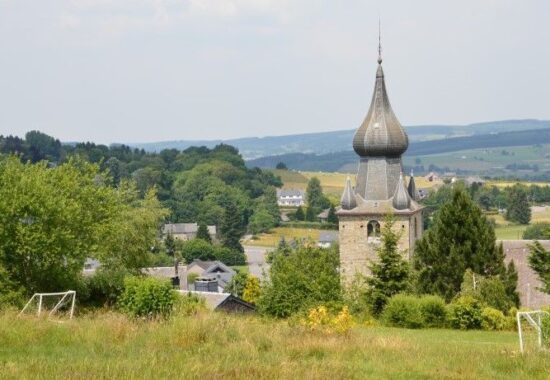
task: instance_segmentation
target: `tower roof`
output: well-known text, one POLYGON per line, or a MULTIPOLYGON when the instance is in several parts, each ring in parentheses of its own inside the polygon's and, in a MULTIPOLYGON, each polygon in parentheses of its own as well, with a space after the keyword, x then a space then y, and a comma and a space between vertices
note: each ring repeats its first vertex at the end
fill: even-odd
POLYGON ((408 209, 410 205, 410 198, 404 183, 403 176, 401 172, 398 183, 396 187, 395 193, 393 197, 392 204, 395 209, 400 210, 408 209))
POLYGON ((377 69, 375 86, 369 110, 366 117, 361 125, 356 132, 353 141, 353 148, 358 155, 363 157, 382 156, 395 157, 399 156, 405 152, 408 146, 408 137, 394 113, 391 107, 386 90, 383 70, 381 64, 382 60, 380 56, 378 60, 379 64, 377 69))
POLYGON ((351 181, 349 175, 346 180, 346 184, 341 198, 341 205, 343 209, 348 210, 355 208, 357 205, 356 199, 351 185, 351 181))

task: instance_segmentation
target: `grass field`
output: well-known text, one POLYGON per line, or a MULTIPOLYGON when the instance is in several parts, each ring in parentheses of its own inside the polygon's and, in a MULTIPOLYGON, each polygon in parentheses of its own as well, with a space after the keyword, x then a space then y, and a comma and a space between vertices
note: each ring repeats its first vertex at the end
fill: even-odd
POLYGON ((120 315, 111 313, 79 317, 72 321, 61 323, 30 318, 17 319, 15 313, 4 313, 0 318, 0 378, 7 379, 292 379, 547 379, 550 372, 550 353, 533 350, 522 356, 518 353, 517 334, 512 332, 459 331, 451 330, 411 330, 376 327, 355 327, 348 336, 329 335, 314 333, 282 321, 273 321, 252 317, 231 316, 217 313, 205 313, 191 317, 177 317, 167 322, 132 322, 120 315))
POLYGON ((294 239, 311 239, 318 242, 320 230, 315 229, 279 227, 273 229, 268 233, 263 233, 257 236, 256 239, 250 241, 250 244, 255 246, 272 247, 276 247, 283 236, 287 241, 294 239))

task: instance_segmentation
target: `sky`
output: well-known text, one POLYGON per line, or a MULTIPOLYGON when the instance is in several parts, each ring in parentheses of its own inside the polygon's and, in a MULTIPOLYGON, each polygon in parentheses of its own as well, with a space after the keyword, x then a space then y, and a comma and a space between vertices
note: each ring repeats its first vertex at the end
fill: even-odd
POLYGON ((402 125, 437 124, 464 124, 485 121, 525 118, 550 119, 550 1, 540 0, 383 1, 331 0, 0 0, 0 134, 24 135, 28 130, 39 130, 65 141, 93 141, 101 143, 238 138, 353 129, 359 126, 368 109, 375 79, 379 17, 382 28, 383 65, 391 104, 402 125))

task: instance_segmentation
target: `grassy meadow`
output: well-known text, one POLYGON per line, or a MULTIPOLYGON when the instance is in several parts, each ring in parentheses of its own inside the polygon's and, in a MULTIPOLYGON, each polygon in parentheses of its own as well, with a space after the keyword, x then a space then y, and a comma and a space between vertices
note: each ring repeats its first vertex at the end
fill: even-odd
POLYGON ((294 239, 304 239, 309 240, 318 241, 320 234, 320 230, 316 229, 306 228, 297 228, 281 227, 274 228, 266 233, 259 234, 255 239, 250 241, 250 244, 255 246, 270 247, 276 247, 283 236, 287 241, 294 239))
POLYGON ((531 351, 522 356, 518 350, 517 334, 513 332, 463 331, 449 330, 411 330, 380 327, 354 327, 348 336, 330 335, 306 330, 300 326, 293 326, 287 322, 207 312, 191 317, 178 316, 167 322, 134 322, 119 314, 109 313, 82 316, 62 323, 31 317, 17 318, 15 313, 0 314, 0 379, 165 379, 174 378, 197 379, 363 379, 479 379, 483 378, 536 379, 547 379, 550 372, 550 353, 538 352, 531 343, 531 351))

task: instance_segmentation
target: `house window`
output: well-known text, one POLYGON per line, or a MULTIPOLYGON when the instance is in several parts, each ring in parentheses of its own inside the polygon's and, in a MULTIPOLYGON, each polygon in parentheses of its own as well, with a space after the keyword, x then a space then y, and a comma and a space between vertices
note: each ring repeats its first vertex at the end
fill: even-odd
POLYGON ((369 221, 367 225, 367 234, 368 238, 378 238, 380 235, 380 225, 378 221, 372 220, 374 221, 369 221))

